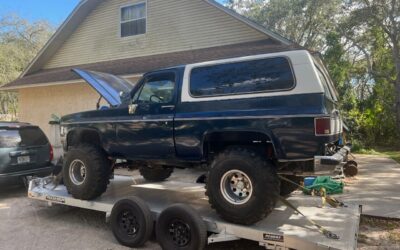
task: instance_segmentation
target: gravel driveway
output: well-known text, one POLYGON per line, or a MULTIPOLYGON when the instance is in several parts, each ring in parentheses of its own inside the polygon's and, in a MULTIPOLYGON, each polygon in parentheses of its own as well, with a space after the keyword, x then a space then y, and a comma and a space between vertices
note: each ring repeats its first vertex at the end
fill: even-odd
MULTIPOLYGON (((50 207, 45 203, 26 198, 26 191, 25 187, 18 185, 2 184, 0 187, 0 249, 8 250, 41 249, 41 250, 66 249, 129 249, 119 245, 114 238, 105 221, 105 213, 57 205, 50 207)), ((228 243, 217 243, 206 249, 262 249, 256 243, 242 240, 228 243)), ((157 243, 153 241, 146 244, 142 249, 161 249, 157 243)))

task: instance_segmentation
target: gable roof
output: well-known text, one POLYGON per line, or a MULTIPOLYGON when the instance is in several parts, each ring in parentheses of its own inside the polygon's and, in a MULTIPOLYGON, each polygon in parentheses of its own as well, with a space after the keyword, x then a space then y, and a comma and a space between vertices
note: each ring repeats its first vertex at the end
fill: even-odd
MULTIPOLYGON (((27 84, 33 84, 37 81, 29 82, 29 79, 42 79, 43 73, 52 71, 57 71, 60 69, 42 70, 42 67, 63 44, 66 39, 75 31, 82 22, 96 7, 103 0, 81 0, 73 11, 57 30, 28 66, 19 77, 16 81, 9 83, 0 89, 12 89, 13 86, 17 87, 21 87, 22 83, 27 84)), ((250 27, 264 34, 270 38, 283 45, 290 46, 296 46, 293 42, 266 28, 229 9, 213 0, 198 0, 203 1, 213 6, 226 14, 227 14, 244 23, 250 27)), ((99 66, 108 63, 106 62, 95 64, 99 66)), ((94 64, 90 64, 89 68, 93 68, 94 64)), ((49 81, 45 77, 44 82, 49 81)), ((139 73, 146 72, 143 71, 139 73)))
POLYGON ((31 86, 31 87, 52 85, 56 82, 60 84, 72 83, 81 81, 79 77, 70 70, 73 68, 79 68, 87 70, 98 71, 123 76, 139 76, 142 74, 155 69, 166 68, 181 65, 229 58, 246 56, 298 49, 299 47, 280 45, 270 39, 259 41, 200 49, 147 56, 116 60, 94 63, 41 70, 34 74, 27 75, 3 86, 3 90, 12 89, 17 89, 23 87, 31 86))

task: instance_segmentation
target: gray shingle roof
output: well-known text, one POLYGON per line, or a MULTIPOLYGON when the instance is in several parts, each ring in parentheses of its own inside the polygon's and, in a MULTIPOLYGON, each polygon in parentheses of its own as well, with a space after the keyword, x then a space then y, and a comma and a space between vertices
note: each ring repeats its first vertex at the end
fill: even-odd
POLYGON ((79 68, 109 73, 117 75, 122 75, 141 74, 152 70, 180 65, 200 62, 259 54, 298 49, 299 47, 279 45, 272 39, 260 40, 262 41, 251 42, 193 50, 169 53, 165 54, 108 61, 81 65, 76 65, 51 69, 40 70, 32 74, 28 74, 23 77, 5 85, 2 89, 11 89, 23 86, 75 80, 80 78, 70 70, 73 68, 79 68))

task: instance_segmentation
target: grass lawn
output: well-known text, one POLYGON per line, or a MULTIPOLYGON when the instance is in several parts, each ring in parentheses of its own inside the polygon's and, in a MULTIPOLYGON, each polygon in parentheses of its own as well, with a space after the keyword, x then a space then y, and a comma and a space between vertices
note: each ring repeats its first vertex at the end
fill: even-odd
POLYGON ((362 149, 354 153, 365 154, 369 154, 384 155, 389 157, 400 163, 400 149, 396 148, 397 149, 392 148, 382 147, 375 147, 377 148, 369 149, 362 149))

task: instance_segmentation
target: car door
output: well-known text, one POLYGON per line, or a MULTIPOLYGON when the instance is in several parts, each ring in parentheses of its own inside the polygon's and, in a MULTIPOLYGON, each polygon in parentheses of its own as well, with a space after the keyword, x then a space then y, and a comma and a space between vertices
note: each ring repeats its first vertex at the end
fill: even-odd
POLYGON ((128 159, 162 159, 173 158, 175 155, 175 148, 173 134, 173 123, 175 112, 175 104, 177 96, 176 92, 177 80, 178 75, 173 71, 162 71, 145 76, 141 83, 141 87, 138 88, 132 99, 132 103, 128 108, 128 116, 124 120, 119 122, 117 126, 117 137, 119 149, 128 159))

